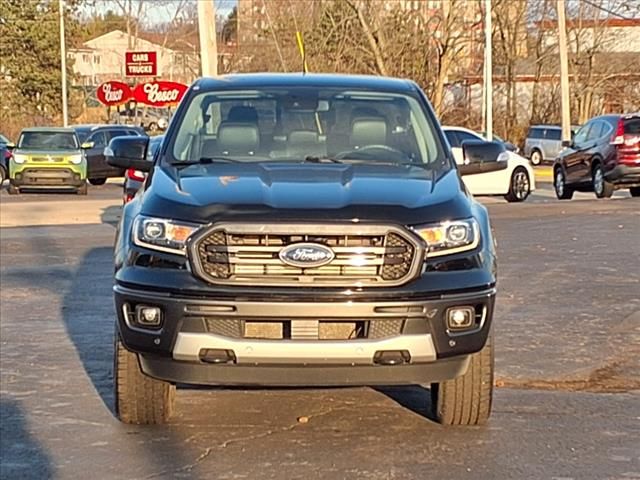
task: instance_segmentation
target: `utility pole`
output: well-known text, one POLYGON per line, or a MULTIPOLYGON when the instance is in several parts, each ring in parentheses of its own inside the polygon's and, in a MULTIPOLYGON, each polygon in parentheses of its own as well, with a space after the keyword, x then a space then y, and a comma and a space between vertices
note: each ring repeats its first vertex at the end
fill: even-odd
POLYGON ((216 23, 213 0, 199 0, 197 3, 200 47, 201 69, 202 76, 218 76, 218 62, 216 32, 216 23))
POLYGON ((571 124, 570 111, 569 86, 568 57, 566 29, 565 0, 557 0, 558 25, 559 41, 561 88, 562 130, 562 141, 570 141, 571 137, 570 122, 571 124))
POLYGON ((59 0, 60 43, 61 65, 61 77, 62 99, 62 108, 63 126, 68 127, 68 112, 67 89, 66 60, 65 32, 64 27, 64 0, 59 0))
POLYGON ((486 102, 485 113, 486 122, 485 129, 485 136, 488 141, 493 141, 493 119, 492 102, 493 98, 492 83, 492 33, 491 0, 485 0, 485 67, 484 71, 485 79, 485 98, 486 102))

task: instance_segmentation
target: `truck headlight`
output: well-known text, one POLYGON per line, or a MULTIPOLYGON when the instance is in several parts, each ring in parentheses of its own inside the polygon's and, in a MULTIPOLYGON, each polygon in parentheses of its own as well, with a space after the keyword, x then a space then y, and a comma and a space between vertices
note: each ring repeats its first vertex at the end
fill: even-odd
POLYGON ((83 157, 81 154, 76 154, 78 155, 72 155, 68 157, 67 157, 70 162, 77 165, 82 163, 83 157))
POLYGON ((151 249, 182 255, 185 255, 186 242, 191 235, 202 226, 200 225, 178 222, 168 219, 156 218, 139 215, 134 221, 133 230, 133 239, 135 244, 141 246, 151 249))
POLYGON ((427 252, 427 257, 432 257, 450 254, 474 249, 478 246, 480 239, 480 232, 478 224, 475 219, 449 221, 434 225, 416 226, 412 228, 426 243, 428 247, 427 252))
POLYGON ((28 157, 26 156, 28 155, 18 154, 13 154, 12 157, 13 161, 17 164, 22 164, 26 162, 28 157))

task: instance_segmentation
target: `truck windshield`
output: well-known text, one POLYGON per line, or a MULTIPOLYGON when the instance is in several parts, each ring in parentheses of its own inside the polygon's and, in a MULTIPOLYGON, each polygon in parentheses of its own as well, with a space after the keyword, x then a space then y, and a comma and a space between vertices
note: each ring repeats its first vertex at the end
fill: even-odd
POLYGON ((434 169, 448 168, 449 164, 432 122, 417 99, 407 94, 363 90, 315 89, 286 87, 257 90, 204 92, 193 97, 179 125, 166 160, 172 163, 191 162, 213 159, 246 162, 300 161, 309 158, 348 161, 419 164, 434 169))
POLYGON ((78 144, 75 134, 70 132, 23 132, 20 138, 18 149, 45 150, 63 150, 78 149, 78 144))

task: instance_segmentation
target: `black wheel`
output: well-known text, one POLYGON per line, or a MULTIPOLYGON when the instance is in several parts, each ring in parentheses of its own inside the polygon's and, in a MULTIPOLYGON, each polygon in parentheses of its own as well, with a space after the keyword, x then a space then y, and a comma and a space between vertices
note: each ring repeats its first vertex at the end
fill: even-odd
POLYGON ((600 163, 596 163, 593 168, 592 175, 592 179, 593 189, 595 193, 597 198, 610 198, 615 190, 614 185, 609 182, 605 179, 604 172, 600 163))
POLYGON ((509 190, 505 197, 508 202, 521 202, 527 199, 531 190, 531 183, 529 175, 526 169, 522 167, 517 167, 513 172, 511 177, 509 190))
POLYGON ((573 188, 566 185, 566 178, 564 173, 561 168, 557 168, 554 174, 554 187, 557 198, 561 200, 568 200, 572 198, 574 192, 573 188))
POLYGON ((77 192, 78 195, 87 195, 88 191, 88 186, 86 182, 82 185, 83 186, 78 187, 77 192))
POLYGON ((492 340, 492 334, 490 333, 484 348, 479 352, 471 356, 469 365, 465 374, 455 379, 431 385, 431 394, 433 414, 438 422, 445 425, 480 425, 486 423, 491 413, 493 390, 494 366, 494 356, 492 340))
POLYGON ((5 167, 0 166, 0 187, 7 178, 7 174, 5 169, 3 168, 5 167))
POLYGON ((175 403, 175 386, 169 383, 151 378, 141 372, 137 355, 127 350, 122 343, 117 331, 115 335, 113 378, 115 405, 116 414, 120 421, 129 424, 162 424, 169 420, 173 411, 175 403))
POLYGON ((532 165, 536 165, 536 166, 541 164, 543 159, 541 152, 537 149, 533 149, 530 156, 530 161, 532 165))
POLYGON ((640 187, 631 187, 630 189, 630 193, 632 197, 640 197, 640 187))
POLYGON ((10 195, 16 195, 20 194, 20 188, 10 183, 7 190, 10 195))
POLYGON ((97 186, 103 185, 106 183, 107 179, 108 178, 92 178, 88 180, 92 185, 97 186))

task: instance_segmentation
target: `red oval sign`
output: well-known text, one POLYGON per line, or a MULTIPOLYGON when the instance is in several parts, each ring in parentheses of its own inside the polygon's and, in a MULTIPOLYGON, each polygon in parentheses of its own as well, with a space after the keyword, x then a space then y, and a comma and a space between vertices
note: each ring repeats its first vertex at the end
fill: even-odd
POLYGON ((189 86, 180 83, 167 81, 155 81, 137 85, 133 92, 134 98, 137 102, 156 107, 163 107, 179 103, 189 86))
POLYGON ((132 92, 129 86, 125 83, 117 81, 108 81, 100 84, 96 92, 99 101, 107 106, 113 106, 125 103, 132 98, 132 92))

